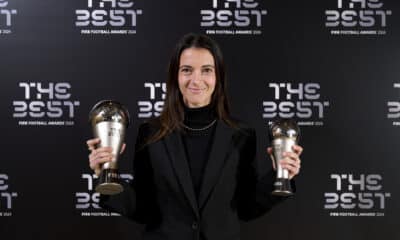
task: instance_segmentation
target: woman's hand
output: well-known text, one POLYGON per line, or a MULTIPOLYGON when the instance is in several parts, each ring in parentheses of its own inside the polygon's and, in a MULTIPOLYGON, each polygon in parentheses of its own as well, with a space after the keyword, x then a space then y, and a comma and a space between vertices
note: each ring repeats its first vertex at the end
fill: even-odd
MULTIPOLYGON (((112 148, 110 147, 104 147, 96 148, 96 144, 97 145, 102 141, 98 138, 94 138, 96 139, 90 139, 86 142, 88 147, 88 148, 91 152, 89 155, 89 165, 90 167, 98 177, 101 171, 101 165, 107 162, 109 162, 115 159, 115 155, 112 154, 112 148)), ((121 154, 125 151, 126 144, 124 143, 121 148, 120 154, 121 152, 121 154)))
MULTIPOLYGON (((285 152, 283 153, 283 157, 284 158, 279 161, 278 161, 283 169, 287 169, 289 173, 289 179, 291 179, 295 176, 299 174, 301 165, 300 155, 301 155, 303 151, 302 147, 298 145, 294 145, 292 148, 293 152, 285 152)), ((272 151, 272 147, 267 147, 267 152, 270 156, 272 160, 273 167, 276 171, 275 161, 273 160, 272 151)))

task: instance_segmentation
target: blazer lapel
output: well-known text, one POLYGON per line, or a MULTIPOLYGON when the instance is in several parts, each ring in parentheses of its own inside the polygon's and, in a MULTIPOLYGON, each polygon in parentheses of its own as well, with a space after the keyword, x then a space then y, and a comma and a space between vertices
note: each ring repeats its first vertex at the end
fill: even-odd
POLYGON ((225 162, 233 134, 234 130, 223 122, 219 120, 217 124, 209 158, 205 169, 201 188, 199 198, 199 205, 200 209, 202 209, 218 180, 225 162))
POLYGON ((164 141, 166 145, 172 165, 178 179, 179 184, 180 184, 196 216, 199 217, 198 202, 197 204, 196 196, 194 190, 189 168, 188 163, 184 149, 183 143, 181 137, 177 131, 173 131, 172 133, 165 137, 164 141))

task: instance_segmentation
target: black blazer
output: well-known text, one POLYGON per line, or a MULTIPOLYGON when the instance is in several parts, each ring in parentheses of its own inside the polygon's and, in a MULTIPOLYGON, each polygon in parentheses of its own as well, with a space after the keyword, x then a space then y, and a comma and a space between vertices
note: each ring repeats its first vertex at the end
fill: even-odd
POLYGON ((275 174, 272 170, 263 176, 258 176, 255 162, 256 148, 256 137, 254 129, 243 127, 236 129, 230 127, 218 120, 208 162, 204 173, 202 185, 198 200, 195 193, 180 133, 175 131, 159 141, 143 146, 145 140, 157 131, 157 124, 145 123, 139 127, 134 162, 134 179, 130 185, 124 182, 124 191, 118 195, 110 196, 100 195, 100 206, 106 209, 117 212, 135 221, 147 225, 143 236, 145 240, 186 240, 196 239, 207 240, 235 240, 240 239, 240 232, 239 219, 247 221, 261 216, 284 198, 271 196, 275 174))

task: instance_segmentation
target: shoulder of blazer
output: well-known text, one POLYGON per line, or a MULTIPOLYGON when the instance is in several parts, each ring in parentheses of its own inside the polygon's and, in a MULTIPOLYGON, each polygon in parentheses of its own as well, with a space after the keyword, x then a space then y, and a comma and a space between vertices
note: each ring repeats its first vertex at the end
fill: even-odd
POLYGON ((155 134, 157 133, 160 128, 160 126, 158 118, 155 118, 142 123, 139 125, 136 140, 136 148, 137 150, 141 150, 144 149, 147 144, 146 142, 155 134))
POLYGON ((236 134, 243 137, 250 137, 255 136, 255 129, 243 121, 239 120, 234 118, 233 120, 236 124, 238 128, 237 127, 235 135, 236 134))
POLYGON ((236 125, 232 138, 234 145, 239 148, 242 149, 252 148, 253 144, 255 147, 256 143, 256 133, 254 128, 250 126, 246 123, 240 120, 234 119, 234 121, 236 125))
POLYGON ((144 122, 139 125, 139 127, 138 134, 139 134, 143 137, 147 138, 158 132, 160 128, 160 121, 158 117, 157 117, 144 122))

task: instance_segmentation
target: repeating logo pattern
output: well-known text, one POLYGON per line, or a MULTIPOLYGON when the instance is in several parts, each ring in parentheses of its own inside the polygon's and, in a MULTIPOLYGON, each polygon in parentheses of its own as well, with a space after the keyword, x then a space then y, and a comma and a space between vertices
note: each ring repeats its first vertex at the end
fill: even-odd
POLYGON ((17 9, 15 9, 10 6, 9 5, 9 1, 5 0, 0 0, 0 35, 5 34, 11 34, 13 33, 13 29, 12 29, 14 22, 14 20, 18 12, 17 9))
POLYGON ((159 116, 162 111, 164 105, 164 101, 166 96, 166 83, 155 82, 153 83, 149 82, 145 82, 144 85, 145 92, 149 92, 149 95, 148 99, 144 100, 138 101, 138 107, 139 111, 138 114, 138 118, 145 118, 143 119, 159 116))
POLYGON ((399 99, 394 101, 388 101, 387 103, 388 111, 387 118, 394 121, 392 122, 393 126, 400 126, 400 83, 394 83, 394 85, 393 85, 395 89, 398 93, 399 99))
POLYGON ((12 216, 13 212, 12 211, 14 206, 14 202, 19 193, 15 192, 12 192, 8 184, 9 178, 10 177, 6 174, 0 174, 0 217, 8 217, 12 216))
POLYGON ((334 191, 324 193, 325 200, 324 209, 331 211, 329 212, 330 216, 366 216, 371 217, 380 216, 384 216, 385 212, 387 199, 391 197, 391 193, 384 191, 382 182, 384 177, 380 174, 362 174, 358 175, 350 174, 331 174, 330 178, 333 182, 335 186, 334 191))
POLYGON ((325 26, 329 29, 332 35, 385 35, 387 32, 386 28, 389 20, 389 16, 392 15, 392 11, 385 8, 383 2, 380 0, 337 0, 337 8, 333 10, 325 10, 326 19, 325 26))
POLYGON ((70 83, 66 82, 52 82, 48 83, 34 82, 20 82, 18 85, 23 94, 23 100, 17 100, 13 101, 13 117, 18 120, 18 124, 22 126, 70 126, 74 125, 75 110, 80 105, 80 101, 72 100, 70 91, 72 87, 70 83))
POLYGON ((206 34, 215 35, 256 35, 262 34, 262 29, 264 17, 267 15, 267 10, 261 8, 258 0, 212 0, 212 8, 200 10, 201 21, 200 25, 204 30, 206 34))
POLYGON ((80 34, 118 34, 122 35, 131 34, 136 34, 136 29, 138 22, 139 16, 143 14, 143 10, 135 7, 135 2, 128 0, 87 0, 87 9, 78 9, 75 11, 76 17, 75 26, 81 29, 80 34))
MULTIPOLYGON (((77 192, 75 194, 76 202, 75 207, 79 212, 81 216, 120 216, 120 214, 103 210, 99 205, 100 194, 94 191, 95 182, 98 177, 94 174, 83 173, 81 176, 81 179, 84 184, 83 191, 77 192)), ((130 174, 120 174, 120 178, 128 182, 133 180, 133 176, 130 174)))
POLYGON ((273 96, 273 99, 263 101, 263 111, 262 115, 264 119, 283 118, 294 118, 298 119, 298 124, 302 126, 320 126, 324 125, 323 119, 325 118, 326 109, 330 106, 330 102, 321 97, 320 91, 321 87, 319 83, 300 83, 296 84, 290 83, 269 83, 268 88, 269 86, 268 96, 273 96))

